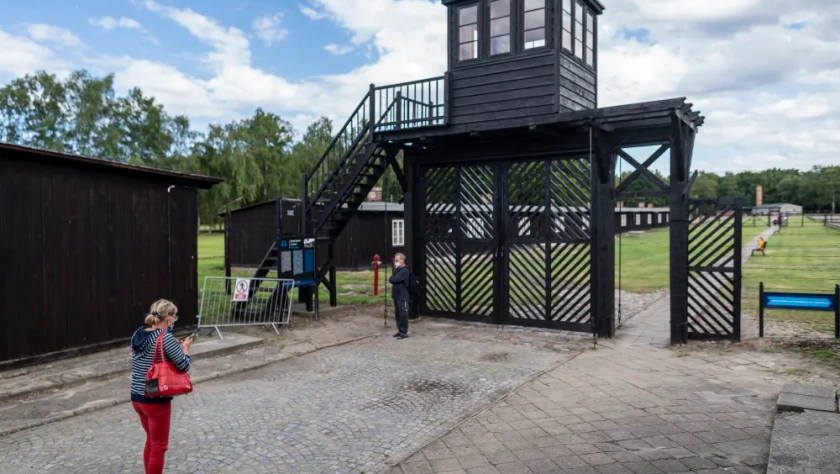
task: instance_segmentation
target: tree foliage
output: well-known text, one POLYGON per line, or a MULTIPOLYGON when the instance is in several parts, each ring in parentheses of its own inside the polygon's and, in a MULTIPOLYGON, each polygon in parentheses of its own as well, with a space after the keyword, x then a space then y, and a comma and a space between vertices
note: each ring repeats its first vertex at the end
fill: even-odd
MULTIPOLYGON (((279 197, 299 197, 302 187, 302 174, 310 170, 328 148, 335 132, 329 119, 321 118, 308 126, 297 142, 291 124, 274 114, 258 108, 251 117, 222 124, 211 124, 204 133, 195 131, 187 117, 171 115, 152 97, 135 88, 120 96, 115 92, 113 74, 97 78, 80 69, 63 79, 43 71, 15 79, 0 88, 0 141, 75 154, 205 174, 224 178, 225 182, 200 194, 200 217, 203 223, 218 222, 217 214, 229 203, 236 200, 239 206, 279 197)), ((826 166, 806 171, 773 169, 757 172, 727 173, 723 175, 700 173, 691 191, 694 198, 743 197, 747 205, 754 205, 756 185, 763 185, 764 203, 785 202, 799 204, 812 211, 829 209, 840 195, 840 166, 826 166)), ((385 199, 400 199, 402 192, 393 170, 389 169, 380 181, 385 199)), ((655 191, 657 187, 643 177, 628 186, 630 192, 655 191)), ((665 199, 649 199, 657 206, 668 205, 665 199)), ((616 183, 628 178, 630 172, 622 172, 616 183)), ((666 183, 668 177, 658 175, 666 183)), ((631 198, 625 205, 634 205, 631 198)), ((401 153, 396 160, 402 164, 401 153)))

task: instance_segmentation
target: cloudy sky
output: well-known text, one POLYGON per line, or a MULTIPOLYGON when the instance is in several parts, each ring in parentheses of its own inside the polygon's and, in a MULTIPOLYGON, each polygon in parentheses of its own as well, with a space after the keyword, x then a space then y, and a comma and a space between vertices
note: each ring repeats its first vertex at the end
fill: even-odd
MULTIPOLYGON (((258 106, 279 114, 301 129, 321 114, 342 122, 365 93, 369 83, 385 84, 440 75, 445 71, 445 9, 438 0, 245 0, 220 1, 170 0, 32 0, 7 2, 0 17, 0 79, 4 81, 42 68, 61 74, 83 67, 97 74, 115 73, 119 91, 138 86, 164 104, 171 113, 187 114, 198 128, 247 116, 258 106)), ((814 165, 840 164, 840 4, 835 0, 602 0, 608 9, 600 19, 599 98, 601 106, 685 96, 708 117, 696 144, 695 167, 715 172, 782 167, 806 169, 814 165)))

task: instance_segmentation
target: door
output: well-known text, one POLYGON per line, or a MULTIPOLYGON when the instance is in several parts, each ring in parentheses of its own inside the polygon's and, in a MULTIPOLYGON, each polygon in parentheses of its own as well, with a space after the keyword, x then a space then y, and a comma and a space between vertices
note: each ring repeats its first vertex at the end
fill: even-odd
POLYGON ((504 237, 503 272, 505 323, 586 332, 591 331, 590 236, 589 206, 590 186, 589 166, 586 160, 560 160, 555 159, 509 163, 505 166, 503 217, 504 237))
POLYGON ((423 231, 422 257, 419 263, 423 266, 425 288, 422 292, 421 309, 423 314, 497 324, 499 314, 498 269, 499 243, 498 182, 499 178, 498 165, 464 165, 421 168, 423 194, 420 224, 423 231))

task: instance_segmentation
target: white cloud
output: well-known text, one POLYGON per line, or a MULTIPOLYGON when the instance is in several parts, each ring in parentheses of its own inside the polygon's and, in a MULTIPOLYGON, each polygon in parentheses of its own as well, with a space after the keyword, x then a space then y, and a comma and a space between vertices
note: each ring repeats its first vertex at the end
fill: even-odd
POLYGON ((34 41, 53 43, 59 46, 75 47, 81 44, 80 39, 73 33, 69 30, 48 24, 39 23, 37 24, 27 24, 26 28, 29 35, 34 41))
POLYGON ((348 53, 352 51, 354 47, 345 45, 340 45, 332 43, 325 46, 324 49, 334 55, 343 55, 348 53))
POLYGON ((101 27, 106 30, 112 30, 117 28, 137 30, 138 31, 145 32, 144 27, 137 21, 133 19, 125 17, 121 17, 118 19, 108 16, 100 18, 90 18, 89 21, 92 25, 101 27))
POLYGON ((70 67, 69 63, 56 57, 51 49, 27 38, 12 35, 0 28, 0 43, 4 47, 0 49, 0 76, 10 76, 19 77, 43 69, 62 74, 70 67))
POLYGON ((270 45, 275 42, 281 41, 286 38, 289 31, 279 26, 283 17, 282 13, 277 13, 277 14, 259 17, 253 20, 253 27, 258 37, 264 41, 266 45, 270 45))
MULTIPOLYGON (((729 0, 721 3, 696 0, 618 0, 607 2, 607 10, 599 21, 599 104, 604 106, 684 96, 708 117, 696 142, 695 167, 718 171, 775 166, 807 168, 815 164, 836 163, 840 157, 840 28, 840 4, 833 0, 815 0, 805 3, 782 0, 729 0), (643 32, 635 38, 624 35, 626 31, 643 32)), ((246 32, 187 8, 178 8, 145 0, 144 7, 183 28, 205 45, 205 52, 197 58, 202 69, 200 75, 189 75, 173 64, 164 64, 140 58, 99 58, 94 61, 107 71, 115 70, 118 87, 138 86, 161 101, 174 113, 188 113, 195 122, 227 121, 260 106, 290 119, 299 128, 319 115, 328 115, 339 125, 373 83, 380 85, 441 75, 446 69, 446 8, 437 0, 302 0, 298 9, 310 20, 331 22, 350 36, 349 44, 328 44, 323 48, 336 56, 353 50, 368 51, 369 59, 358 67, 339 74, 294 81, 264 71, 253 64, 251 43, 246 32)), ((44 65, 60 64, 53 51, 30 39, 14 37, 0 30, 0 44, 13 45, 0 51, 0 73, 24 74, 44 65)), ((254 36, 269 44, 282 38, 282 16, 274 15, 253 20, 254 36)), ((29 35, 40 42, 57 36, 36 34, 29 35)), ((111 18, 114 29, 122 21, 111 18)))

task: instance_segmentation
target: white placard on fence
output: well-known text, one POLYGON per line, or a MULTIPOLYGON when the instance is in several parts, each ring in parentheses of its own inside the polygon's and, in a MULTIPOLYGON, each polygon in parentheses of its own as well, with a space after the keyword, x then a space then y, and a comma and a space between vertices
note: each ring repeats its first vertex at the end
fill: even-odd
POLYGON ((248 296, 250 284, 250 279, 242 279, 240 278, 236 280, 234 292, 233 297, 233 301, 240 301, 245 302, 248 300, 248 296))
POLYGON ((259 325, 271 325, 279 335, 277 325, 288 324, 292 308, 291 291, 294 287, 294 281, 289 279, 263 278, 232 278, 207 276, 205 279, 201 297, 201 303, 198 324, 199 328, 214 328, 222 339, 220 327, 259 325))

